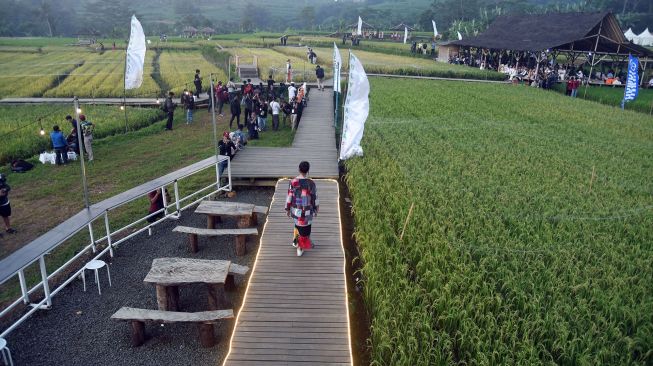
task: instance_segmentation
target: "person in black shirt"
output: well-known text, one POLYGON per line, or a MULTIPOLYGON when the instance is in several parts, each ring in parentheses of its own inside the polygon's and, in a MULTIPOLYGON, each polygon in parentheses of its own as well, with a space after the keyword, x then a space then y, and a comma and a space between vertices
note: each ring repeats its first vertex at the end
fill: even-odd
POLYGON ((268 91, 268 97, 273 98, 275 97, 274 88, 275 81, 273 80, 272 75, 269 75, 269 77, 267 81, 268 91))
POLYGON ((196 88, 196 95, 198 98, 202 90, 202 83, 200 75, 200 70, 198 69, 196 69, 196 71, 194 79, 194 84, 196 88))
MULTIPOLYGON (((229 124, 231 130, 234 118, 237 122, 237 125, 240 124, 241 107, 240 103, 240 99, 238 95, 237 95, 231 100, 230 105, 231 114, 232 114, 229 124)), ((246 114, 245 119, 247 119, 247 115, 246 114)))
POLYGON ((174 109, 176 108, 176 104, 174 103, 172 99, 175 93, 171 92, 170 91, 168 96, 165 100, 163 106, 163 110, 167 115, 166 131, 167 130, 172 130, 174 115, 174 109))
MULTIPOLYGON (((16 230, 12 228, 10 223, 11 211, 11 207, 9 199, 9 192, 11 191, 11 187, 6 183, 6 176, 0 173, 0 215, 4 222, 7 233, 12 234, 16 232, 16 230)), ((1 233, 0 237, 2 237, 1 233)))
MULTIPOLYGON (((237 149, 235 145, 231 139, 228 131, 224 131, 222 139, 218 144, 219 150, 219 154, 224 156, 228 156, 231 161, 235 155, 237 149)), ((219 163, 219 175, 222 176, 224 170, 227 166, 227 162, 226 160, 219 163)))

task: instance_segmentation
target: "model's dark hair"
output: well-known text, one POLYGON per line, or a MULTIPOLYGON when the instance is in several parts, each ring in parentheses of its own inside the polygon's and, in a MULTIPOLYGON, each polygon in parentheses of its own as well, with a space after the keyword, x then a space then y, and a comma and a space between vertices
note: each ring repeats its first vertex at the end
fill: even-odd
POLYGON ((310 166, 309 162, 305 161, 302 161, 299 165, 299 172, 303 174, 305 174, 309 172, 310 166))

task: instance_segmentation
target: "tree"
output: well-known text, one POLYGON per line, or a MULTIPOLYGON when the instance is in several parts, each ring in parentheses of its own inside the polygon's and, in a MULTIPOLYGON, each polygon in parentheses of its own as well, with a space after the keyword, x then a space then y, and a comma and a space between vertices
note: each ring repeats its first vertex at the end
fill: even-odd
POLYGON ((299 22, 301 26, 305 29, 312 29, 315 23, 315 8, 312 6, 305 6, 301 11, 299 15, 299 22))

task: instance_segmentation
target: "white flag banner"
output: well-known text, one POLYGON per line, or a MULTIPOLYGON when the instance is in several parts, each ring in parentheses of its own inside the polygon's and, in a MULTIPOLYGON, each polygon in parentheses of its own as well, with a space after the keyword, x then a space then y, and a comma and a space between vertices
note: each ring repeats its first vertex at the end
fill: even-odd
POLYGON ((406 44, 408 36, 408 30, 406 26, 405 29, 405 30, 403 43, 406 44))
POLYGON ((131 21, 131 29, 129 42, 127 50, 124 85, 126 90, 139 88, 141 86, 143 79, 143 71, 146 49, 146 45, 145 36, 141 24, 133 14, 131 21))
POLYGON ((357 33, 358 35, 362 35, 362 20, 360 16, 359 16, 358 20, 357 33))
POLYGON ((463 38, 460 32, 457 32, 458 40, 462 40, 463 38))
POLYGON ((360 143, 363 136, 365 123, 369 113, 369 95, 370 87, 368 79, 364 69, 358 58, 351 52, 349 63, 349 75, 348 88, 344 111, 344 122, 341 143, 340 159, 345 160, 355 156, 362 156, 363 152, 360 143))
POLYGON ((432 22, 434 33, 434 37, 437 37, 438 35, 436 24, 435 20, 432 20, 432 22))
POLYGON ((341 93, 341 72, 342 60, 341 55, 337 46, 334 41, 333 62, 333 67, 334 73, 333 78, 334 92, 341 93))

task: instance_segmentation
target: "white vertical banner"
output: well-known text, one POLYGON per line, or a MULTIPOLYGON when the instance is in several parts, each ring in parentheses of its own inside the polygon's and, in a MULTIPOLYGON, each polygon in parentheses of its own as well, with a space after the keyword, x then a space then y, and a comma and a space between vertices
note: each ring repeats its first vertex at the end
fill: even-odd
POLYGON ((350 53, 348 90, 344 110, 344 123, 341 141, 340 160, 345 160, 355 156, 363 156, 363 151, 360 144, 364 131, 364 125, 369 113, 369 95, 370 87, 368 79, 364 69, 358 58, 352 53, 350 53))
POLYGON ((437 37, 438 34, 435 20, 432 20, 433 29, 434 33, 434 37, 437 37))
POLYGON ((143 71, 146 49, 146 45, 145 36, 141 24, 133 14, 131 21, 131 29, 126 58, 125 69, 125 74, 124 85, 125 89, 135 89, 141 86, 143 79, 143 71))
POLYGON ((405 30, 403 43, 406 44, 408 36, 408 30, 406 26, 405 29, 405 30))
POLYGON ((362 35, 362 19, 359 15, 358 22, 357 31, 357 35, 362 35))
POLYGON ((334 41, 333 62, 333 82, 334 92, 341 93, 341 72, 342 60, 341 55, 337 46, 334 41))

